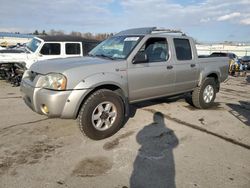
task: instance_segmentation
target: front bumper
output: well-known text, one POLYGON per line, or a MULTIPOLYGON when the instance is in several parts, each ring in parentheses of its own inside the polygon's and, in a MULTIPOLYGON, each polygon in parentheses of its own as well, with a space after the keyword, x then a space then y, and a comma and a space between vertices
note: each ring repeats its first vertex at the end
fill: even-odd
POLYGON ((22 97, 27 106, 28 106, 34 111, 40 114, 45 115, 49 117, 55 117, 64 118, 75 119, 77 115, 78 111, 78 110, 85 95, 87 94, 88 90, 86 89, 79 90, 61 91, 57 91, 40 88, 37 88, 33 86, 24 80, 22 80, 20 88, 21 94, 22 92, 22 97), (42 109, 45 105, 48 109, 48 113, 45 113, 42 109))

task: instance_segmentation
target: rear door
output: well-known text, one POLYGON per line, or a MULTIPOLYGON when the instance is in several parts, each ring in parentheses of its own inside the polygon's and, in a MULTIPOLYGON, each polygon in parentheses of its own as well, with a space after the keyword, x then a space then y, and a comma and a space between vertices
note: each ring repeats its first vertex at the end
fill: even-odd
POLYGON ((175 92, 178 93, 189 91, 196 87, 196 86, 198 82, 198 65, 195 59, 194 54, 191 47, 190 40, 185 38, 173 38, 173 45, 175 53, 174 64, 174 69, 176 73, 175 84, 175 92))
POLYGON ((136 64, 132 62, 129 63, 128 72, 129 101, 137 101, 145 99, 153 98, 166 95, 168 93, 174 92, 174 72, 171 68, 167 69, 168 66, 171 67, 169 55, 169 49, 167 39, 163 37, 151 37, 144 42, 138 53, 144 51, 149 61, 147 62, 136 64))

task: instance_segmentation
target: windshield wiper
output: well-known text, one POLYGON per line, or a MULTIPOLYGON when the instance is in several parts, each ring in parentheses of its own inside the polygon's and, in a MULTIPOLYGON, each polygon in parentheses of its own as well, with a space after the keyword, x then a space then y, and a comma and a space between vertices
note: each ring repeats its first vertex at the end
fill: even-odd
POLYGON ((115 59, 111 57, 103 54, 98 54, 94 56, 98 57, 107 58, 113 60, 115 59))
POLYGON ((95 55, 88 53, 88 56, 93 57, 95 57, 95 55))

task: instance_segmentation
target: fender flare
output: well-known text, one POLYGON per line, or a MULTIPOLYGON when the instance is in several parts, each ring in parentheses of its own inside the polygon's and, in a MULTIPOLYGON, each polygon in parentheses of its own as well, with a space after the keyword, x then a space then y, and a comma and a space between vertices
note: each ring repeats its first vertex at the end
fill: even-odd
POLYGON ((106 88, 109 86, 113 86, 122 91, 118 93, 124 102, 125 108, 125 115, 127 115, 129 114, 128 109, 129 109, 128 104, 127 82, 126 77, 123 76, 118 74, 112 73, 98 73, 89 76, 83 79, 74 89, 75 90, 80 90, 84 89, 87 90, 84 94, 80 99, 77 106, 76 107, 77 111, 76 116, 78 115, 79 110, 84 102, 88 96, 92 94, 97 88, 106 88))
POLYGON ((209 77, 209 75, 213 75, 213 74, 217 76, 218 80, 219 83, 220 81, 220 72, 216 71, 209 72, 207 71, 201 71, 200 74, 199 79, 198 86, 201 86, 202 83, 206 77, 209 77))

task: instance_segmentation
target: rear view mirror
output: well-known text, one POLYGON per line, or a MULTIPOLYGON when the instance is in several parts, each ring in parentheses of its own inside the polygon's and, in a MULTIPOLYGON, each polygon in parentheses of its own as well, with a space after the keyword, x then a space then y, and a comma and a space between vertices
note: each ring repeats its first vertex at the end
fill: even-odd
POLYGON ((133 60, 133 64, 143 63, 148 62, 148 59, 146 54, 145 51, 139 51, 135 56, 133 60))

